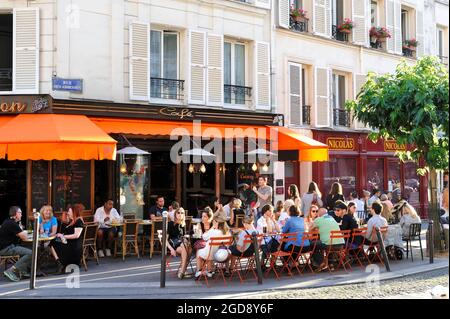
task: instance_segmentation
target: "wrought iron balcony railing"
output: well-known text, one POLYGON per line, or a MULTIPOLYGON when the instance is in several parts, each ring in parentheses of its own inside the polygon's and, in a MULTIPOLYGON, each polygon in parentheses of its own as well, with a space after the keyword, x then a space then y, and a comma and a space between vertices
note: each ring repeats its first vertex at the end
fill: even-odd
POLYGON ((333 111, 333 120, 334 126, 341 126, 350 127, 350 113, 346 110, 338 108, 334 108, 333 111))
POLYGON ((246 104, 246 103, 251 101, 252 92, 252 88, 244 86, 232 85, 225 84, 224 87, 224 102, 228 104, 246 104))
POLYGON ((306 19, 302 21, 295 21, 291 16, 290 19, 290 29, 299 32, 308 32, 308 20, 306 19))
POLYGON ((407 47, 403 47, 402 50, 403 56, 408 57, 414 57, 415 55, 415 50, 413 50, 407 47))
POLYGON ((444 56, 438 55, 439 59, 440 59, 441 63, 448 67, 448 57, 444 56))
POLYGON ((311 123, 311 106, 307 105, 303 105, 302 108, 302 115, 303 125, 310 125, 311 123))
POLYGON ((182 100, 184 92, 184 80, 172 79, 157 78, 151 77, 151 97, 154 98, 166 99, 177 100, 182 100))
POLYGON ((349 33, 346 33, 339 31, 337 26, 336 25, 332 25, 332 37, 335 39, 339 41, 348 42, 349 40, 349 33))

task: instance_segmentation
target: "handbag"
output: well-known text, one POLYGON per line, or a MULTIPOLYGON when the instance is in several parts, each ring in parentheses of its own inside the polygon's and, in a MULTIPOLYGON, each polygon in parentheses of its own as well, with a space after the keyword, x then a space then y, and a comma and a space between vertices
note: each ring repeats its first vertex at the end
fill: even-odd
POLYGON ((230 256, 230 252, 226 246, 222 245, 221 245, 214 254, 214 260, 217 262, 222 263, 226 262, 229 258, 230 256))

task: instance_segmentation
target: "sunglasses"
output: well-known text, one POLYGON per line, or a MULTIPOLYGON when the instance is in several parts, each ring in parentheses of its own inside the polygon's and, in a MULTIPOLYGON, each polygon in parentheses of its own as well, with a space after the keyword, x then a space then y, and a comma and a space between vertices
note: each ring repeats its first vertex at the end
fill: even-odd
POLYGON ((313 210, 310 212, 316 213, 319 211, 317 210, 313 210))

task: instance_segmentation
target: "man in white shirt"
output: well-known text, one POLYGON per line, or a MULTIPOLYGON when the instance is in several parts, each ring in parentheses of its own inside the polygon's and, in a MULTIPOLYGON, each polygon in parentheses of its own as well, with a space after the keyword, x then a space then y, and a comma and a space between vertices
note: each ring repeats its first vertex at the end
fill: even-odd
POLYGON ((382 210, 382 206, 379 202, 374 202, 371 207, 370 214, 373 216, 368 220, 367 227, 367 231, 365 241, 366 244, 369 245, 373 242, 377 242, 379 240, 374 232, 374 227, 380 227, 378 228, 384 227, 388 225, 388 223, 386 219, 380 215, 382 210))
POLYGON ((102 258, 106 255, 107 257, 111 256, 111 250, 117 233, 117 229, 110 224, 114 221, 118 222, 122 222, 122 217, 113 206, 113 201, 110 199, 105 202, 105 204, 97 209, 94 216, 94 222, 98 223, 99 226, 97 236, 97 242, 98 256, 102 258), (105 254, 103 253, 104 241, 106 237, 106 245, 105 254))

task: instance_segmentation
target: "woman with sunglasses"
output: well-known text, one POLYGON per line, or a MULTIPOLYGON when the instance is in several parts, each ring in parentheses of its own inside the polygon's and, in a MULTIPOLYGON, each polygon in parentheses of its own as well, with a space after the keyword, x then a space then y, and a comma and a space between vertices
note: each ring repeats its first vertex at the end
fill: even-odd
POLYGON ((313 225, 314 221, 318 216, 318 212, 319 208, 317 205, 311 205, 309 210, 308 217, 305 218, 305 231, 308 231, 314 227, 313 225))
POLYGON ((174 257, 180 254, 181 258, 181 262, 177 277, 180 279, 183 278, 186 271, 188 259, 190 255, 190 250, 189 245, 186 244, 184 239, 186 234, 185 211, 181 206, 175 211, 174 216, 174 220, 168 223, 168 241, 167 246, 170 251, 170 254, 174 257))

